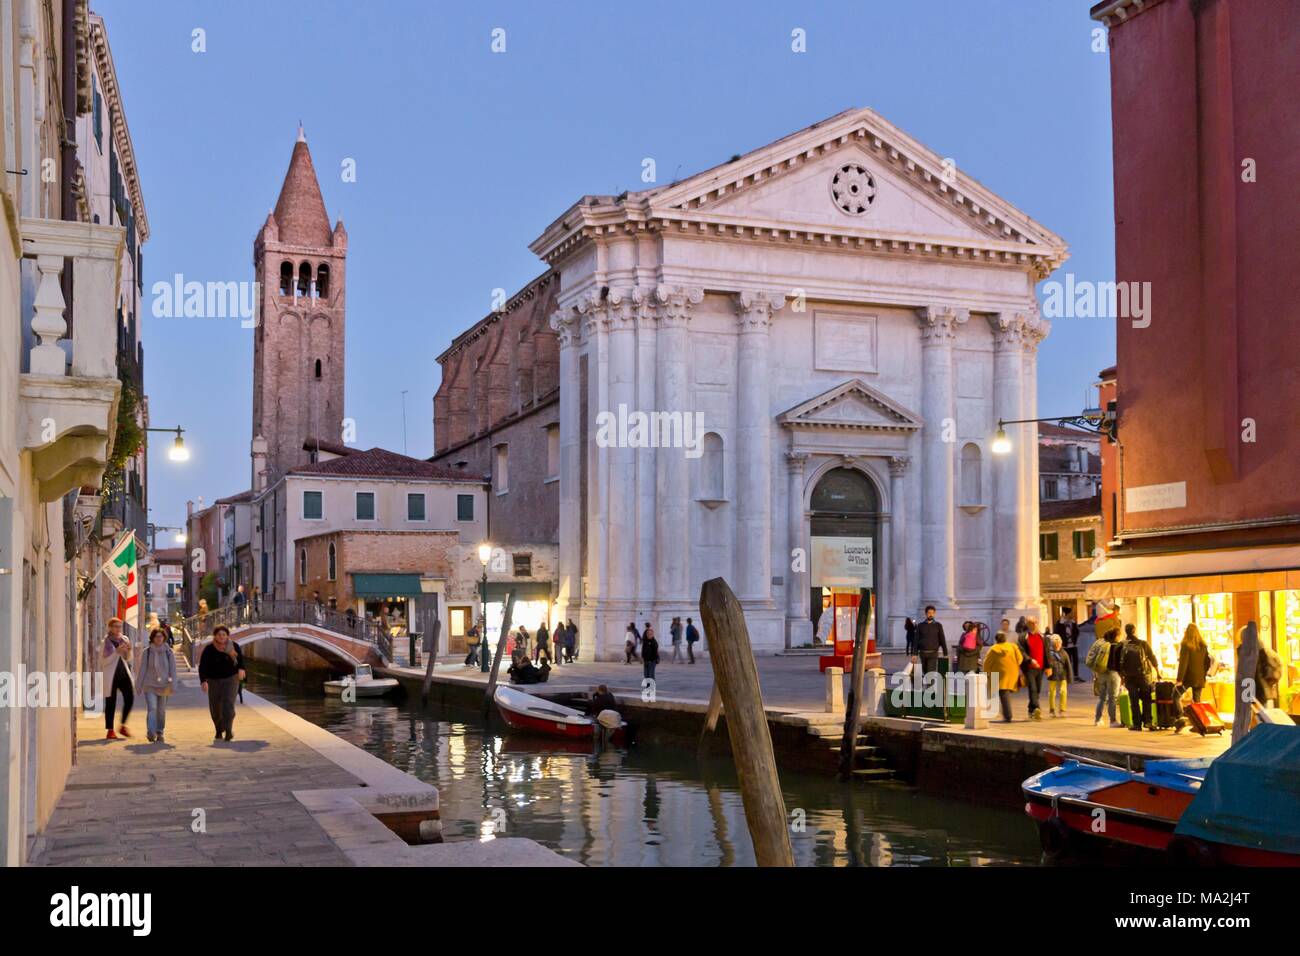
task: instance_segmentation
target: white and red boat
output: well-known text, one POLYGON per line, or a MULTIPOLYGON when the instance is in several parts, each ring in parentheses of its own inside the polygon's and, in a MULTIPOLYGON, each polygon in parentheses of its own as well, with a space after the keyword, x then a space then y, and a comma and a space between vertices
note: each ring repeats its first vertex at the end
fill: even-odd
MULTIPOLYGON (((594 738, 600 725, 595 718, 588 716, 581 711, 507 686, 498 686, 494 693, 494 700, 504 721, 511 729, 522 732, 569 739, 590 740, 594 738)), ((622 720, 614 730, 614 741, 619 742, 627 724, 622 720)))

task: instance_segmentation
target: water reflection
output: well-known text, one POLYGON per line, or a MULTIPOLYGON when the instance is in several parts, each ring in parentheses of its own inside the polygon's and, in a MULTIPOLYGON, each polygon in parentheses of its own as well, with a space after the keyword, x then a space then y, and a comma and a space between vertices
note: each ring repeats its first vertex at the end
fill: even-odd
MULTIPOLYGON (((443 825, 447 839, 491 839, 497 836, 524 836, 591 866, 746 866, 754 863, 734 772, 725 759, 698 760, 690 748, 646 745, 630 751, 562 750, 563 742, 504 733, 498 719, 488 728, 475 712, 463 710, 425 711, 410 702, 348 704, 254 679, 251 689, 440 790, 443 825)), ((984 808, 921 793, 901 785, 841 785, 830 777, 782 772, 786 806, 799 824, 791 836, 797 863, 809 866, 974 866, 1038 863, 1039 851, 1033 826, 1017 811, 984 808)))

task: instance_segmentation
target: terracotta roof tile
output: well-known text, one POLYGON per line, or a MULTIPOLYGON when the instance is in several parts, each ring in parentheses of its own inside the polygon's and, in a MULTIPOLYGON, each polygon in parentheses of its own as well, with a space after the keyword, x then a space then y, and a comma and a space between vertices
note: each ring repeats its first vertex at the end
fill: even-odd
POLYGON ((332 231, 306 140, 300 139, 295 145, 274 212, 274 216, 279 232, 279 241, 287 244, 328 247, 332 242, 332 231))
POLYGON ((289 470, 288 475, 304 476, 398 478, 455 481, 483 484, 484 478, 462 470, 449 468, 376 447, 365 451, 352 450, 345 456, 289 470))

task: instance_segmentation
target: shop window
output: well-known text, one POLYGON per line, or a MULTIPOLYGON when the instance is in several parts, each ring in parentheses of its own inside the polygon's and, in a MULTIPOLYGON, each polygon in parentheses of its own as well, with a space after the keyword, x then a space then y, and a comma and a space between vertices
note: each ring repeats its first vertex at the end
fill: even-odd
POLYGON ((471 494, 457 494, 457 521, 471 521, 475 520, 474 496, 471 494))
POLYGON ((1055 532, 1040 534, 1040 561, 1053 561, 1057 560, 1059 556, 1058 549, 1058 534, 1055 532))
POLYGON ((1073 555, 1077 559, 1091 558, 1095 547, 1095 530, 1074 530, 1073 535, 1073 555))
POLYGON ((426 520, 425 502, 425 495, 421 493, 411 493, 407 495, 407 521, 422 521, 426 520))
POLYGON ((332 581, 336 580, 336 546, 334 542, 330 542, 328 546, 328 580, 332 581))
POLYGON ((303 491, 303 518, 307 520, 320 520, 323 516, 323 493, 320 491, 303 491))
POLYGON ((516 553, 513 556, 514 577, 528 577, 532 575, 531 564, 531 554, 520 554, 516 553))
POLYGON ((357 520, 363 520, 367 521, 375 519, 375 496, 373 492, 356 492, 356 507, 355 511, 357 520))

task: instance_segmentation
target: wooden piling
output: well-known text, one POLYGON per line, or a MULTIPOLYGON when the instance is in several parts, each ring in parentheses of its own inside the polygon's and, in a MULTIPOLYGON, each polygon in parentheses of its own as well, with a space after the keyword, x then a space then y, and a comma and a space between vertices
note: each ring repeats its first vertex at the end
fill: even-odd
POLYGON ((704 725, 701 732, 698 744, 699 754, 703 754, 706 747, 708 738, 714 733, 722 710, 722 700, 716 679, 712 687, 704 725))
POLYGON ((850 780, 855 761, 854 755, 861 724, 861 713, 868 638, 873 610, 870 589, 861 588, 855 630, 849 694, 847 704, 843 739, 841 749, 839 774, 842 780, 850 780))
POLYGON ((441 620, 435 617, 431 627, 432 637, 427 654, 426 670, 422 688, 422 701, 427 701, 431 687, 437 655, 438 645, 440 637, 441 620))
POLYGON ((794 864, 785 805, 776 768, 770 732, 762 702, 761 689, 742 609, 733 592, 721 577, 704 582, 701 590, 700 610, 719 696, 728 718, 728 730, 739 781, 746 821, 754 848, 757 865, 790 867, 794 864))
MULTIPOLYGON (((493 699, 493 695, 498 679, 501 661, 508 643, 515 596, 513 590, 507 593, 500 634, 496 651, 492 664, 490 676, 486 689, 483 707, 483 712, 489 715, 493 699)), ((487 630, 486 611, 484 617, 484 633, 481 639, 486 650, 487 630)))

